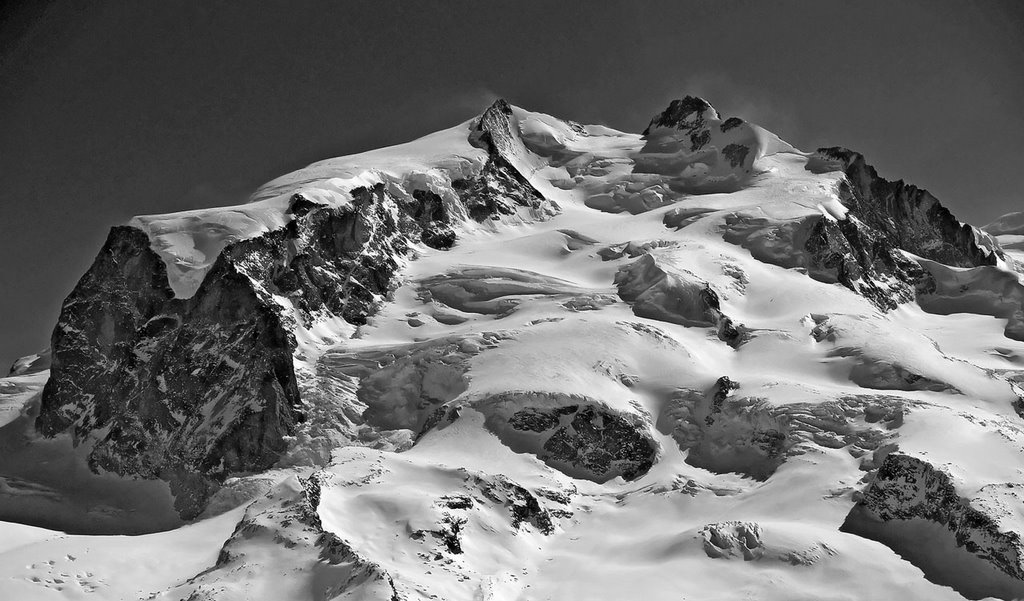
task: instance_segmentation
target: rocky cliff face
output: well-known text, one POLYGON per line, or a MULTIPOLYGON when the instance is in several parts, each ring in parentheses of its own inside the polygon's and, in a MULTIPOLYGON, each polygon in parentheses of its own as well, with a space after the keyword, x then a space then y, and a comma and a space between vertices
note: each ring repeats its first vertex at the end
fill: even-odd
MULTIPOLYGON (((455 241, 455 220, 437 194, 427 189, 413 190, 409 198, 396 198, 381 184, 351 190, 351 204, 327 206, 297 193, 290 199, 287 226, 225 247, 191 299, 176 298, 168 283, 166 266, 143 231, 125 226, 114 228, 94 263, 65 302, 52 340, 53 364, 36 427, 46 437, 69 431, 77 443, 90 445, 89 466, 123 475, 169 480, 182 516, 194 517, 221 481, 233 473, 264 470, 274 464, 287 447, 286 439, 305 418, 293 364, 295 330, 335 316, 355 325, 363 324, 393 288, 395 275, 414 242, 445 249, 455 241)), ((490 155, 481 172, 451 184, 472 219, 499 219, 523 206, 544 214, 544 198, 512 165, 512 155, 521 145, 510 107, 501 100, 486 112, 474 129, 472 139, 490 155)))
POLYGON ((900 304, 914 300, 916 287, 924 285, 924 272, 915 262, 905 257, 900 248, 896 246, 880 232, 863 223, 854 215, 848 215, 846 219, 836 221, 824 218, 818 220, 805 247, 812 257, 813 275, 829 281, 835 281, 860 294, 883 310, 891 310, 900 304))
POLYGON ((48 470, 71 454, 66 436, 78 442, 94 471, 168 481, 183 517, 202 517, 183 537, 219 522, 206 564, 163 584, 167 599, 354 597, 404 599, 559 598, 569 586, 579 598, 749 595, 767 599, 826 598, 850 587, 863 597, 947 599, 1024 596, 1020 456, 1024 435, 1022 280, 996 243, 958 222, 925 191, 881 179, 855 152, 826 148, 809 157, 748 121, 721 118, 706 102, 690 97, 675 102, 641 135, 570 123, 498 102, 478 119, 400 146, 324 161, 268 183, 245 205, 143 217, 114 229, 96 261, 68 299, 53 338, 52 373, 38 412, 26 401, 43 383, 49 361, 42 357, 20 361, 17 375, 0 381, 0 449, 0 510, 0 519, 14 496, 72 505, 60 495, 84 480, 96 489, 121 480, 84 474, 69 484, 35 481, 23 466, 48 470), (24 436, 32 426, 56 441, 24 436), (764 566, 784 576, 766 581, 764 566))
POLYGON ((815 158, 807 164, 809 169, 822 163, 831 163, 844 171, 850 186, 842 191, 842 200, 865 225, 879 232, 894 246, 931 260, 958 267, 975 267, 983 265, 995 265, 998 258, 1003 258, 1000 250, 979 245, 975 228, 960 221, 929 192, 900 180, 893 182, 880 177, 874 167, 868 164, 861 154, 844 148, 832 147, 819 149, 815 158))
MULTIPOLYGON (((946 532, 948 541, 997 570, 1001 574, 993 574, 989 582, 961 582, 961 577, 954 573, 941 574, 929 569, 932 562, 918 560, 930 577, 941 583, 948 583, 971 597, 992 595, 1002 598, 1016 597, 1024 591, 1024 545, 1018 532, 1001 530, 992 512, 981 511, 960 495, 950 474, 920 458, 894 451, 886 456, 844 526, 844 530, 871 536, 873 528, 866 521, 878 522, 891 528, 900 523, 912 523, 916 520, 939 525, 946 532)), ((891 545, 901 554, 919 557, 926 556, 930 549, 906 548, 914 543, 907 539, 902 545, 891 545)), ((922 540, 918 544, 926 548, 930 543, 922 540)), ((942 553, 942 549, 931 549, 932 553, 942 553)))
POLYGON ((861 154, 840 147, 820 148, 806 164, 811 172, 842 171, 846 176, 838 190, 839 198, 848 211, 844 219, 818 218, 804 246, 810 257, 811 274, 822 279, 836 281, 866 297, 883 310, 890 310, 901 304, 935 292, 936 282, 930 273, 904 252, 951 266, 970 268, 995 265, 1007 259, 998 245, 970 225, 960 222, 930 193, 900 180, 894 182, 881 178, 861 154))

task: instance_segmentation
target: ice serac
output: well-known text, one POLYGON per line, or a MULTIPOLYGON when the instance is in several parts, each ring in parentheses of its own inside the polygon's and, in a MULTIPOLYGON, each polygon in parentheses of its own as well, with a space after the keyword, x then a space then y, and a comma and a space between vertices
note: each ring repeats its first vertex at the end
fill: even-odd
POLYGON ((1024 284, 1020 275, 1008 270, 990 266, 983 266, 971 269, 958 269, 933 261, 921 260, 921 264, 930 276, 927 292, 918 296, 918 303, 927 311, 938 314, 971 313, 990 315, 1008 320, 1003 335, 1013 340, 1024 341, 1024 284))
POLYGON ((820 447, 846 450, 855 457, 863 457, 884 448, 893 436, 892 431, 900 427, 906 407, 897 399, 878 396, 865 398, 849 397, 813 403, 790 403, 775 406, 764 398, 733 394, 741 385, 727 376, 721 376, 708 391, 681 389, 668 392, 657 425, 658 430, 671 436, 682 450, 687 451, 686 463, 717 473, 738 473, 760 480, 767 480, 790 458, 820 447))
MULTIPOLYGON (((380 183, 348 189, 344 202, 325 201, 316 189, 302 188, 282 203, 284 226, 225 245, 190 298, 178 298, 169 283, 166 260, 152 248, 153 239, 138 227, 114 227, 95 261, 64 303, 52 340, 53 364, 36 427, 46 437, 69 431, 77 444, 88 444, 90 468, 128 476, 168 480, 183 518, 198 515, 211 494, 229 475, 267 469, 279 459, 306 413, 293 362, 298 346, 296 334, 338 317, 353 325, 364 324, 393 290, 396 274, 414 243, 442 249, 452 246, 459 217, 428 187, 392 193, 395 188, 380 183)), ((522 208, 538 218, 555 211, 515 165, 523 163, 522 146, 508 105, 501 100, 488 110, 468 134, 489 153, 482 170, 452 181, 452 188, 468 214, 477 221, 502 218, 522 208)))

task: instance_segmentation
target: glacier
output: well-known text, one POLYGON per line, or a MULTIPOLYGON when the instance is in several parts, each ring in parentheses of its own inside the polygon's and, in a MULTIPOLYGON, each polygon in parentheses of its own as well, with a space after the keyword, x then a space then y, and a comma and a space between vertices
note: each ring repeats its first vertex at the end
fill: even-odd
POLYGON ((476 118, 406 144, 322 161, 266 183, 243 205, 136 217, 112 229, 96 260, 63 305, 49 350, 19 361, 0 385, 0 588, 17 599, 645 599, 1010 599, 1023 597, 1024 291, 1019 215, 979 228, 961 222, 924 188, 883 179, 861 154, 837 146, 804 153, 756 124, 720 114, 703 98, 675 100, 639 134, 565 120, 498 101, 476 118))

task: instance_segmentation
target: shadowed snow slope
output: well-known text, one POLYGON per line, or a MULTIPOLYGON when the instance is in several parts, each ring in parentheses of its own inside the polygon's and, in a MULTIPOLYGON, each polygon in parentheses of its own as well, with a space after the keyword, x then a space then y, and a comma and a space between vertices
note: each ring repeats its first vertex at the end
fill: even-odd
POLYGON ((140 217, 114 229, 93 265, 66 301, 52 338, 52 355, 25 358, 0 387, 0 596, 13 599, 312 600, 774 599, 784 600, 1012 598, 1024 593, 1024 462, 1024 285, 1007 238, 1020 234, 1009 215, 985 232, 959 222, 926 190, 880 178, 861 155, 838 147, 803 153, 755 124, 718 114, 706 101, 687 96, 674 102, 639 135, 563 120, 498 102, 476 119, 406 144, 319 162, 265 184, 246 205, 140 217))

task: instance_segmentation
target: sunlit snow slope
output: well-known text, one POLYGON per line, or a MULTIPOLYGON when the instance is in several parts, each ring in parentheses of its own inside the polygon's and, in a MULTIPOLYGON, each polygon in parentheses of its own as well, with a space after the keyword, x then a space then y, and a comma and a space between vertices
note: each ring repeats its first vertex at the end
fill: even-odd
POLYGON ((136 218, 107 244, 55 331, 54 364, 28 360, 0 385, 0 532, 0 599, 443 599, 447 600, 684 599, 964 599, 1024 597, 1024 287, 1018 262, 998 241, 957 221, 923 189, 881 180, 859 155, 839 148, 803 153, 755 124, 721 116, 705 101, 687 96, 658 115, 642 135, 564 121, 497 102, 482 117, 404 145, 323 161, 265 184, 246 205, 136 218), (137 323, 112 312, 75 321, 91 297, 141 286, 154 290, 124 313, 154 312, 137 323), (261 318, 223 314, 217 303, 242 303, 261 318), (91 343, 109 332, 75 324, 110 321, 108 346, 91 343), (109 400, 104 391, 127 378, 131 385, 109 400), (296 261, 315 251, 317 260, 296 271, 296 261))

